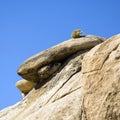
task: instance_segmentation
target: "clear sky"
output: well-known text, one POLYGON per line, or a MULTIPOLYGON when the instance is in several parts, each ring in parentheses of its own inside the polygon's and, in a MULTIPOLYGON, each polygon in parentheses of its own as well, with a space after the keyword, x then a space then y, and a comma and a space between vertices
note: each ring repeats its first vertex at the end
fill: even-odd
POLYGON ((82 29, 84 34, 91 34, 100 36, 108 38, 116 34, 120 33, 120 0, 0 0, 0 58, 0 96, 1 94, 0 101, 0 110, 6 107, 14 104, 22 99, 21 94, 15 86, 16 81, 23 79, 16 73, 18 67, 28 58, 35 54, 70 38, 71 32, 75 29, 82 29))

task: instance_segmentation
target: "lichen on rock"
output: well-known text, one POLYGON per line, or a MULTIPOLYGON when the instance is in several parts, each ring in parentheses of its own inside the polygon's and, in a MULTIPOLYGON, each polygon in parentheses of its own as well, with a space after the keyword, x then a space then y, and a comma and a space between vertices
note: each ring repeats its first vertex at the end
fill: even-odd
POLYGON ((82 30, 76 29, 78 30, 74 30, 72 33, 71 37, 74 38, 80 38, 82 33, 82 30))

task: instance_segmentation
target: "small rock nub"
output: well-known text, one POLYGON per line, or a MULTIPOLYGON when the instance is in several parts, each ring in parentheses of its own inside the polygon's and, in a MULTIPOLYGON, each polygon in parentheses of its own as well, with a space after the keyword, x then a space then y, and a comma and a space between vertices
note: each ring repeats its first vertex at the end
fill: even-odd
POLYGON ((71 37, 74 38, 79 38, 82 33, 82 31, 80 30, 74 30, 72 33, 71 37))

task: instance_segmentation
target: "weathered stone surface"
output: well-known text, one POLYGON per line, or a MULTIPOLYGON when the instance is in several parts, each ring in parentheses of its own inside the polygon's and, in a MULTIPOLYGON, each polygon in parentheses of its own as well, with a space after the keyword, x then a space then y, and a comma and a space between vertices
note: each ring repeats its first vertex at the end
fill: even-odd
POLYGON ((81 94, 79 90, 76 90, 76 91, 67 96, 64 97, 58 100, 57 101, 47 105, 46 106, 41 108, 42 109, 38 109, 38 111, 35 111, 34 114, 30 114, 25 120, 30 120, 32 118, 34 119, 35 118, 39 120, 80 120, 81 106, 81 102, 80 104, 81 99, 81 97, 80 99, 81 94))
POLYGON ((83 51, 81 51, 73 55, 65 61, 64 62, 57 74, 51 78, 50 79, 48 82, 41 86, 41 84, 40 84, 29 92, 27 96, 20 102, 13 106, 0 111, 0 120, 31 120, 29 119, 36 120, 80 120, 81 112, 81 80, 82 76, 81 71, 81 66, 82 60, 84 55, 87 50, 83 51))
MULTIPOLYGON (((70 55, 65 59, 58 61, 56 61, 61 63, 61 65, 55 73, 52 73, 49 78, 45 79, 45 82, 37 84, 23 99, 23 100, 16 104, 1 111, 0 112, 0 120, 58 120, 120 120, 120 62, 120 34, 113 37, 98 45, 89 51, 87 47, 86 50, 81 50, 70 55)), ((41 71, 40 75, 48 71, 44 68, 52 64, 54 66, 55 62, 50 62, 46 64, 37 69, 37 77, 38 75, 38 71, 43 69, 43 73, 41 71)))
POLYGON ((82 103, 83 111, 83 116, 82 120, 120 120, 120 34, 119 34, 115 36, 106 41, 92 49, 91 51, 86 54, 83 60, 82 67, 83 79, 82 77, 83 95, 83 99, 82 103))
POLYGON ((35 87, 36 83, 23 79, 24 80, 20 80, 16 83, 16 87, 25 95, 29 92, 31 91, 29 90, 31 90, 35 87))
POLYGON ((60 62, 74 53, 81 50, 90 49, 100 43, 104 41, 105 39, 100 37, 94 36, 93 36, 87 35, 89 36, 82 37, 77 39, 71 40, 66 41, 51 48, 49 48, 49 49, 39 53, 34 56, 33 56, 27 60, 20 66, 18 70, 18 74, 22 76, 23 78, 28 80, 30 81, 39 82, 38 69, 40 69, 40 68, 45 66, 51 64, 51 63, 60 62))
POLYGON ((55 63, 53 64, 47 65, 43 67, 39 70, 38 71, 39 80, 41 81, 48 78, 60 68, 61 64, 62 63, 55 63))

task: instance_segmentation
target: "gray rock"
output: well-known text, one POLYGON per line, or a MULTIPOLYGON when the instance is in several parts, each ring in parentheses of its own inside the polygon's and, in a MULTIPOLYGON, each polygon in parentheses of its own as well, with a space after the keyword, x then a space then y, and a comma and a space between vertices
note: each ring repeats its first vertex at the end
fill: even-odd
POLYGON ((49 49, 39 53, 33 56, 27 60, 19 67, 18 71, 17 71, 19 75, 20 75, 25 79, 29 80, 30 81, 37 82, 41 81, 39 79, 38 73, 38 69, 40 69, 40 68, 50 64, 51 63, 60 62, 66 58, 67 58, 74 53, 81 50, 90 49, 97 45, 98 44, 104 41, 105 39, 100 37, 94 36, 87 35, 89 36, 79 38, 77 39, 72 39, 59 44, 51 48, 49 48, 49 49))

